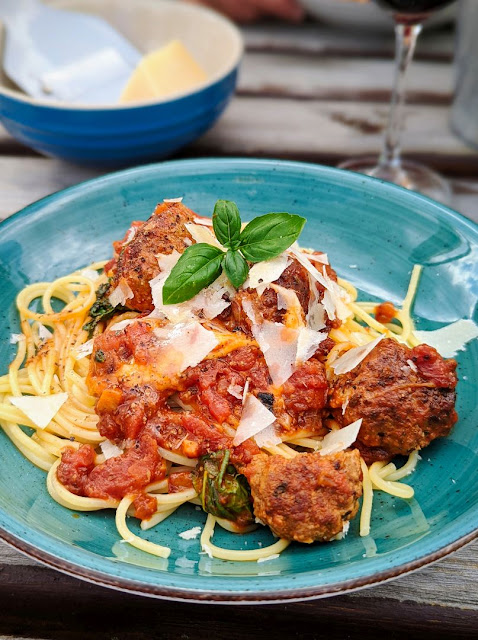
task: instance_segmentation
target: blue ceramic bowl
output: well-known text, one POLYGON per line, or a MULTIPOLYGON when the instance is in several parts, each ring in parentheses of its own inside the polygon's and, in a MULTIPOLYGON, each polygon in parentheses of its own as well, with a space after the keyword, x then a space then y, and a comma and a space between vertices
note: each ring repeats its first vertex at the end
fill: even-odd
MULTIPOLYGON (((359 287, 360 297, 402 302, 413 263, 424 266, 413 313, 419 328, 432 329, 468 316, 477 321, 477 282, 478 227, 460 215, 417 194, 361 175, 313 165, 288 162, 220 159, 163 163, 113 174, 62 191, 33 204, 0 225, 0 358, 2 375, 15 351, 8 339, 11 332, 19 332, 14 303, 17 292, 29 282, 54 278, 111 255, 111 241, 122 237, 130 221, 148 218, 156 203, 166 197, 184 196, 185 203, 199 213, 209 216, 218 197, 235 200, 245 218, 275 210, 298 213, 308 218, 301 242, 327 252, 336 271, 359 287)), ((449 438, 438 440, 422 452, 423 459, 408 481, 415 488, 415 499, 407 501, 375 492, 371 536, 359 538, 356 518, 345 540, 324 544, 304 545, 292 544, 279 558, 263 563, 223 562, 200 554, 199 540, 182 540, 177 533, 205 523, 205 515, 188 504, 156 528, 143 533, 132 520, 128 523, 136 533, 173 549, 168 560, 151 557, 120 542, 112 512, 73 513, 52 501, 45 487, 45 474, 24 459, 0 428, 0 535, 24 552, 63 571, 111 587, 168 598, 226 602, 272 602, 315 597, 347 591, 395 577, 437 559, 474 538, 478 532, 478 432, 477 383, 478 339, 458 355, 458 422, 449 438)), ((265 529, 239 537, 221 530, 213 538, 220 545, 246 549, 273 541, 265 529)))
POLYGON ((19 141, 46 155, 59 157, 76 162, 101 166, 115 166, 138 163, 167 156, 193 141, 210 128, 224 110, 235 90, 238 69, 243 49, 241 35, 233 24, 216 13, 203 8, 167 0, 109 0, 99 3, 95 0, 66 0, 49 3, 55 6, 84 11, 104 17, 142 52, 152 51, 173 39, 181 39, 207 72, 209 80, 196 90, 179 94, 166 99, 142 102, 131 105, 107 105, 96 109, 89 106, 63 104, 55 101, 34 99, 14 89, 5 76, 0 75, 0 120, 7 130, 19 141))

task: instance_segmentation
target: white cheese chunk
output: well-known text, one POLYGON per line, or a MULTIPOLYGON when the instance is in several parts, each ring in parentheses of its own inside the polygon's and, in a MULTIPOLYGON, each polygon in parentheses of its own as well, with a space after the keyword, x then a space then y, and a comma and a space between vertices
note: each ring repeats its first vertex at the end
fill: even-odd
POLYGON ((362 418, 343 428, 332 431, 325 436, 322 441, 322 447, 319 451, 320 455, 326 455, 336 453, 344 450, 350 447, 356 440, 359 433, 362 422, 362 418))
POLYGON ((349 350, 343 355, 341 356, 331 365, 336 375, 341 375, 351 371, 362 362, 382 339, 383 335, 363 346, 355 347, 349 350))
POLYGON ((68 398, 68 392, 61 393, 43 396, 32 396, 10 397, 10 402, 19 409, 37 426, 43 430, 48 425, 68 398))
POLYGON ((275 420, 274 414, 270 411, 252 394, 248 394, 243 409, 240 421, 236 432, 233 441, 234 446, 237 446, 246 440, 254 436, 271 425, 275 420))

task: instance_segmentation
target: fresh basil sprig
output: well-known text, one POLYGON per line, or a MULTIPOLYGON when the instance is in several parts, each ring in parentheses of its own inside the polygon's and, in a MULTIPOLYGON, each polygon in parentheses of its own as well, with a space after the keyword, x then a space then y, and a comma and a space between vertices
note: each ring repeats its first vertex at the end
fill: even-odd
POLYGON ((217 239, 227 251, 206 243, 194 244, 187 248, 181 256, 166 280, 163 289, 163 304, 176 304, 191 299, 201 290, 214 282, 223 270, 235 288, 239 288, 246 280, 249 272, 248 261, 254 263, 272 259, 276 257, 294 243, 300 235, 306 220, 298 215, 286 213, 271 213, 255 218, 241 231, 242 224, 238 208, 234 202, 219 199, 215 205, 212 219, 214 231, 217 239))

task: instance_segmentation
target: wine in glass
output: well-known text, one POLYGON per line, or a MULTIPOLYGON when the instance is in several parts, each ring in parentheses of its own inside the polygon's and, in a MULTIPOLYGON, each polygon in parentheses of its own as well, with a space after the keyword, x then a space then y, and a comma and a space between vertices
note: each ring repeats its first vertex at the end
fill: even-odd
POLYGON ((377 162, 376 158, 359 158, 349 160, 338 166, 392 182, 399 185, 422 193, 442 202, 448 203, 452 197, 449 183, 436 173, 424 166, 401 158, 400 137, 402 126, 406 74, 413 56, 417 38, 422 28, 423 21, 433 12, 450 4, 455 0, 374 0, 378 5, 391 13, 395 22, 396 45, 395 64, 395 78, 388 121, 381 152, 377 162))

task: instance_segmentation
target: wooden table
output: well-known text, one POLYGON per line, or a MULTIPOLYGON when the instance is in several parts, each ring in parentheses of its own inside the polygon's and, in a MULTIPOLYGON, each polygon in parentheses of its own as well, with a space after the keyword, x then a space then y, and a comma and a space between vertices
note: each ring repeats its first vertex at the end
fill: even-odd
MULTIPOLYGON (((2 638, 86 640, 90 638, 116 640, 214 638, 243 639, 247 637, 322 638, 401 638, 407 637, 453 638, 478 637, 478 541, 434 565, 390 583, 349 595, 305 603, 257 607, 224 607, 171 603, 123 594, 82 582, 46 568, 0 542, 0 633, 2 638)), ((220 122, 196 144, 181 153, 182 157, 216 155, 280 157, 334 164, 357 153, 378 152, 385 121, 392 70, 393 40, 387 35, 353 35, 310 23, 299 27, 283 25, 257 25, 244 30, 247 46, 238 95, 220 122)), ((464 146, 447 128, 452 88, 452 32, 424 33, 410 79, 410 103, 406 110, 404 149, 407 155, 430 164, 451 178, 455 193, 454 208, 478 222, 478 153, 464 146)), ((42 196, 85 179, 99 175, 99 171, 41 157, 0 132, 0 219, 42 196)))

